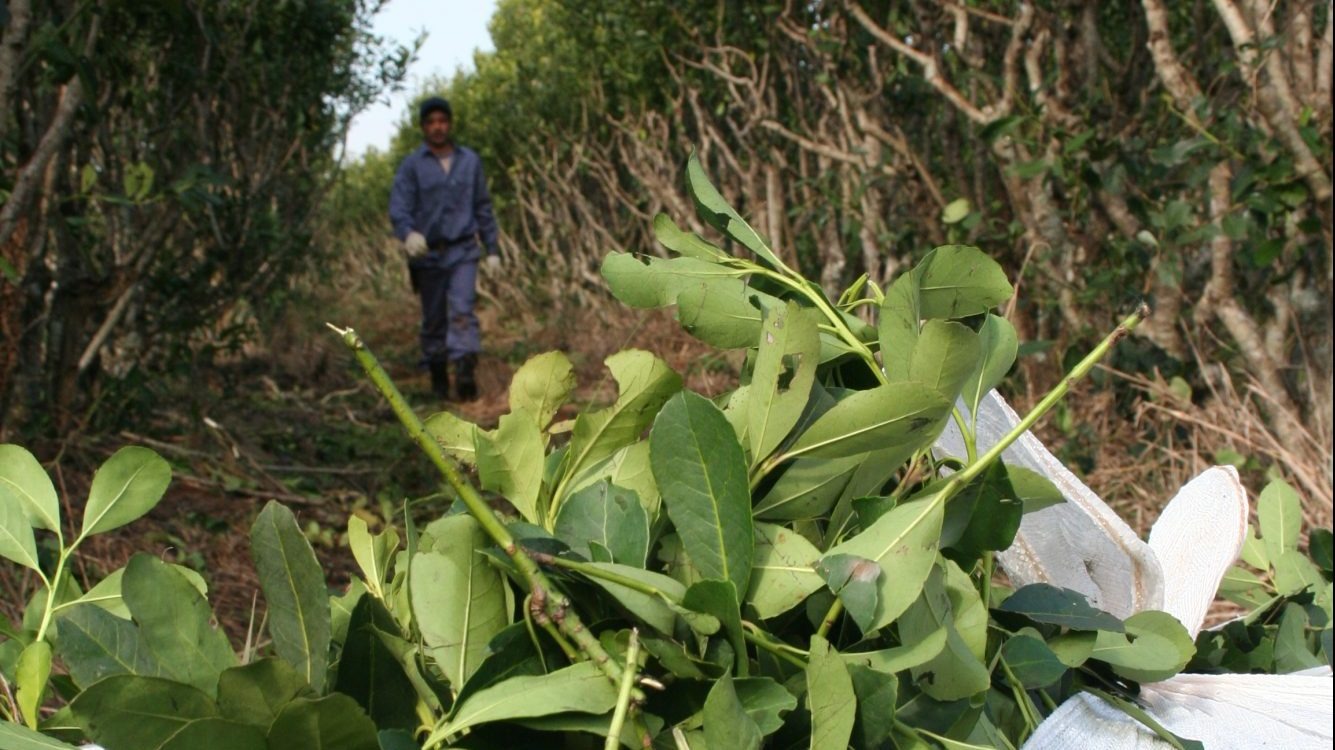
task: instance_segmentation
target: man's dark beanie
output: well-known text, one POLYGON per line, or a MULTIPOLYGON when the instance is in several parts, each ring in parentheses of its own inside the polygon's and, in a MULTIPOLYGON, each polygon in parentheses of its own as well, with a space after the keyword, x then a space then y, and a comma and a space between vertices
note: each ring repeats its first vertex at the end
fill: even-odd
POLYGON ((422 102, 419 108, 419 123, 424 123, 429 114, 436 111, 442 112, 447 118, 452 119, 452 109, 449 103, 446 99, 439 97, 430 97, 422 102))

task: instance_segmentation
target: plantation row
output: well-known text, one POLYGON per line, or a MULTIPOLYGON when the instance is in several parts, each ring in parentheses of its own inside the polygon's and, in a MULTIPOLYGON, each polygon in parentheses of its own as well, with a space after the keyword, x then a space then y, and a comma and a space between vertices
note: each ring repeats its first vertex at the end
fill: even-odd
POLYGON ((421 526, 405 503, 402 525, 372 532, 358 516, 349 517, 347 538, 362 577, 335 597, 292 512, 272 501, 254 520, 250 547, 268 610, 239 650, 213 624, 202 578, 144 553, 83 591, 72 574, 83 542, 140 518, 158 502, 171 479, 169 464, 146 448, 124 447, 96 472, 76 536, 46 472, 25 449, 0 446, 0 554, 43 581, 20 623, 1 623, 0 668, 7 682, 0 747, 59 748, 89 740, 111 750, 151 748, 399 748, 571 746, 690 748, 1075 747, 1093 730, 1188 749, 1249 731, 1294 748, 1330 730, 1331 534, 1313 529, 1303 552, 1300 502, 1294 490, 1276 480, 1259 497, 1259 528, 1249 527, 1247 496, 1231 467, 1210 469, 1182 489, 1144 543, 1027 431, 1142 318, 1133 312, 1024 418, 1014 413, 995 390, 1016 361, 1017 332, 994 310, 1014 293, 1001 268, 975 247, 942 245, 883 289, 863 277, 835 301, 784 263, 722 197, 692 158, 686 180, 700 217, 755 259, 737 257, 660 215, 653 229, 670 258, 607 255, 601 270, 614 295, 633 308, 675 307, 681 325, 711 346, 747 350, 740 386, 712 400, 683 388, 680 376, 653 354, 630 349, 605 361, 620 391, 614 404, 557 421, 576 384, 570 360, 557 351, 533 357, 512 378, 508 412, 491 431, 444 412, 420 421, 354 330, 339 336, 456 496, 449 513, 421 526), (1201 629, 1217 591, 1246 611, 1220 628, 1201 629))

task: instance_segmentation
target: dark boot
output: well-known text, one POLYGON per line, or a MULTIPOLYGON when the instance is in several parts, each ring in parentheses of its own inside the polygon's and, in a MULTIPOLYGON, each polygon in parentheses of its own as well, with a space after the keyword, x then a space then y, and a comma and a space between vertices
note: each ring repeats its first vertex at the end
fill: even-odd
POLYGON ((476 354, 467 354, 455 361, 455 373, 457 381, 458 398, 462 401, 473 401, 479 396, 475 378, 476 354))
POLYGON ((447 364, 442 362, 433 362, 429 364, 431 376, 432 392, 438 397, 442 399, 448 400, 449 396, 449 377, 447 364))

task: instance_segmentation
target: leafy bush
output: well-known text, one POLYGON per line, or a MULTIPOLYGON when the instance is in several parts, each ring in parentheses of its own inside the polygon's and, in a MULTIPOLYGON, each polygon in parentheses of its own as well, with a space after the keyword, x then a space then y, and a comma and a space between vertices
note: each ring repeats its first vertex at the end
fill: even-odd
MULTIPOLYGON (((1001 428, 988 420, 1000 401, 992 390, 1015 361, 1016 333, 991 310, 1013 293, 997 265, 971 246, 940 246, 885 290, 860 282, 835 302, 786 266, 717 193, 693 159, 687 176, 702 218, 757 257, 742 259, 660 217, 654 226, 671 259, 608 255, 602 270, 619 299, 637 308, 675 305, 681 325, 717 347, 748 349, 741 386, 714 400, 683 389, 679 376, 648 351, 624 351, 606 360, 620 393, 612 405, 558 420, 574 386, 573 368, 560 352, 537 355, 515 374, 508 413, 489 431, 444 412, 420 422, 353 330, 341 335, 460 500, 451 512, 420 528, 405 507, 404 529, 372 534, 360 517, 349 519, 349 545, 364 577, 330 599, 319 565, 290 512, 271 502, 254 522, 251 547, 269 608, 269 644, 235 653, 209 621, 207 605, 192 575, 143 554, 85 593, 69 577, 69 561, 82 539, 139 518, 159 499, 169 476, 165 462, 141 448, 113 455, 94 480, 80 536, 65 546, 54 489, 29 453, 5 445, 0 476, 0 554, 37 572, 47 585, 0 649, 0 667, 18 692, 0 710, 28 725, 0 724, 0 739, 61 748, 53 738, 90 739, 108 748, 389 748, 584 746, 677 748, 1018 747, 1051 709, 1081 691, 1098 694, 1180 748, 1199 744, 1173 735, 1135 703, 1137 684, 1163 681, 1182 671, 1288 671, 1330 662, 1330 534, 1312 534, 1312 562, 1298 551, 1297 495, 1277 482, 1260 499, 1260 525, 1222 591, 1252 613, 1198 637, 1176 617, 1109 594, 1095 606, 1077 591, 1041 582, 1013 589, 993 576, 998 554, 1013 545, 1025 516, 1085 500, 1073 489, 1002 455, 1120 336, 1140 318, 1133 314, 1029 415, 1001 428), (34 551, 33 528, 55 532, 60 552, 50 576, 34 551), (506 514, 465 479, 458 464, 474 467, 483 489, 509 501, 506 514), (67 704, 38 721, 47 689, 67 704), (875 327, 852 314, 866 304, 881 310, 875 327)), ((1158 585, 1149 573, 1119 571, 1112 577, 1126 589, 1158 585)))

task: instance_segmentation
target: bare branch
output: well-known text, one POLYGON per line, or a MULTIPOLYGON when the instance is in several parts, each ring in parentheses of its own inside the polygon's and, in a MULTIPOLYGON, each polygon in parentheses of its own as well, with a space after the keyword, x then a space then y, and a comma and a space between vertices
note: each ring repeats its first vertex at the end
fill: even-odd
POLYGON ((1277 138, 1293 157, 1298 175, 1306 181, 1319 204, 1326 204, 1332 196, 1331 180, 1325 165, 1318 161, 1298 130, 1297 122, 1300 109, 1294 96, 1282 58, 1273 50, 1260 54, 1260 42, 1275 37, 1273 24, 1268 13, 1258 18, 1255 31, 1247 22, 1241 9, 1231 0, 1214 0, 1214 4, 1223 19, 1233 41, 1238 57, 1244 68, 1257 72, 1264 71, 1264 78, 1257 86, 1257 101, 1263 114, 1274 130, 1277 138))
MULTIPOLYGON (((75 75, 65 86, 52 120, 29 160, 20 170, 8 199, 0 210, 0 247, 8 242, 21 215, 34 195, 42 175, 51 160, 65 144, 72 130, 74 115, 84 96, 82 77, 75 75)), ((90 56, 98 38, 103 14, 95 11, 92 16, 84 47, 84 56, 90 56)))
POLYGON ((923 68, 924 78, 961 112, 978 124, 985 125, 997 118, 992 112, 976 106, 942 75, 937 61, 934 57, 912 47, 883 28, 870 18, 860 4, 855 2, 848 5, 849 13, 877 40, 916 63, 923 68))
POLYGON ((1201 96, 1201 89, 1195 78, 1181 63, 1172 45, 1167 12, 1161 0, 1142 0, 1149 32, 1148 47, 1160 80, 1175 102, 1177 107, 1197 129, 1203 126, 1195 112, 1196 104, 1201 96))
POLYGON ((1313 98, 1314 108, 1320 121, 1324 124, 1323 129, 1328 138, 1332 127, 1331 115, 1332 111, 1332 66, 1335 61, 1335 38, 1332 33, 1335 26, 1335 3, 1328 0, 1325 29, 1318 45, 1317 61, 1315 70, 1316 78, 1313 98))
POLYGON ((3 37, 0 41, 0 105, 7 113, 0 117, 0 142, 7 138, 9 125, 17 110, 14 105, 21 57, 31 21, 31 4, 29 0, 11 0, 8 5, 9 19, 4 29, 3 37))

